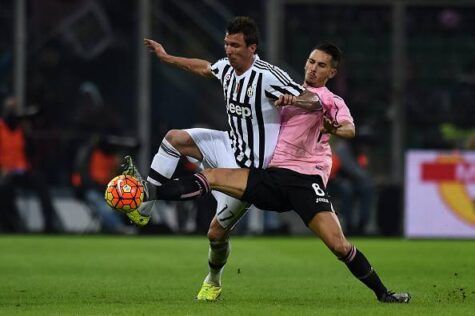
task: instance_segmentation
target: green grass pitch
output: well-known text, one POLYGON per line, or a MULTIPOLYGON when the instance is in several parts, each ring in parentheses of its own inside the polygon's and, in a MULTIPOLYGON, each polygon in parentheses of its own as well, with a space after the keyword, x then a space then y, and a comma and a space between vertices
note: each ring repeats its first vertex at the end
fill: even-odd
POLYGON ((435 315, 475 315, 475 241, 411 241, 395 239, 353 239, 354 244, 364 252, 388 287, 394 290, 408 290, 414 297, 409 305, 390 305, 378 303, 371 292, 352 276, 343 264, 337 260, 317 238, 250 238, 236 237, 232 239, 232 253, 224 273, 222 298, 216 303, 195 302, 194 298, 207 271, 207 240, 203 237, 117 237, 95 236, 0 236, 0 315, 435 315))

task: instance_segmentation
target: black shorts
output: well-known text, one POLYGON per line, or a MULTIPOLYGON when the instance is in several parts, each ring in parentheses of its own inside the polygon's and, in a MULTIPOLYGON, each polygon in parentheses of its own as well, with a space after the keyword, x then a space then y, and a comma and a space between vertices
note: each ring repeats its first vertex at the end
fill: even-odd
POLYGON ((271 167, 267 169, 250 169, 249 176, 246 189, 243 195, 242 200, 249 202, 261 209, 282 212, 293 210, 298 214, 307 226, 317 212, 328 211, 334 211, 328 194, 324 185, 321 177, 317 175, 307 175, 298 173, 288 169, 271 167))

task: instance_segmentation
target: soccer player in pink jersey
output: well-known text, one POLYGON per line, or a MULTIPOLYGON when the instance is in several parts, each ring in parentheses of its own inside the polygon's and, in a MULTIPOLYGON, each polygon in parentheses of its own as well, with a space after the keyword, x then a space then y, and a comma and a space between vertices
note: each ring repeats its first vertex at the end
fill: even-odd
POLYGON ((319 104, 311 104, 305 109, 295 106, 296 97, 291 95, 280 96, 275 105, 281 107, 281 128, 276 148, 268 169, 208 169, 189 177, 180 178, 160 186, 157 192, 158 199, 171 200, 186 200, 206 194, 212 190, 216 190, 255 205, 259 208, 281 212, 293 210, 301 217, 304 222, 349 269, 353 275, 375 292, 378 301, 390 303, 408 303, 411 297, 409 293, 394 293, 386 288, 365 256, 346 239, 327 193, 326 188, 332 162, 329 141, 331 135, 347 138, 353 138, 355 134, 355 128, 351 114, 343 99, 333 93, 325 87, 326 82, 336 75, 341 54, 339 49, 331 44, 323 44, 316 47, 311 53, 305 65, 305 88, 316 94, 320 100, 319 104))

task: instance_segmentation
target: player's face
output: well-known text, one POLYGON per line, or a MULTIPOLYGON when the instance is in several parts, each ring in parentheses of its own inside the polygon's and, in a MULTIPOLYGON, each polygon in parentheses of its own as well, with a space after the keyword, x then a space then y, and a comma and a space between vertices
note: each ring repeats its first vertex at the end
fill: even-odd
POLYGON ((305 65, 305 84, 309 86, 316 87, 321 87, 325 85, 327 81, 335 76, 337 72, 336 68, 333 67, 331 63, 332 61, 332 56, 322 51, 318 50, 314 50, 310 55, 305 65))
POLYGON ((251 66, 254 59, 254 54, 257 48, 256 44, 254 44, 247 46, 244 37, 243 33, 238 33, 234 34, 226 34, 224 41, 225 52, 227 56, 232 67, 234 68, 238 75, 244 72, 251 66))

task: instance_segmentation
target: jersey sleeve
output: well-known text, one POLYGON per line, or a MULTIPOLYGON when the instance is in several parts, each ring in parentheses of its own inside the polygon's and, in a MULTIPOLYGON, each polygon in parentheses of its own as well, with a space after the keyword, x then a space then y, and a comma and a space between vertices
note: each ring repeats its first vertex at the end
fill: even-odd
POLYGON ((304 91, 304 87, 294 81, 286 72, 275 66, 272 66, 266 73, 265 77, 264 86, 265 96, 270 99, 274 100, 278 99, 281 95, 288 94, 296 96, 300 95, 304 91))
POLYGON ((327 111, 326 115, 333 121, 335 125, 339 125, 343 123, 344 122, 348 122, 354 124, 354 121, 349 109, 346 104, 344 100, 340 97, 334 94, 333 99, 333 103, 330 107, 326 109, 327 111))
POLYGON ((211 71, 214 76, 222 83, 224 78, 224 75, 231 66, 230 65, 228 58, 222 58, 211 65, 211 71))

